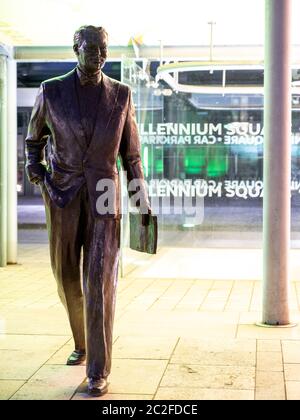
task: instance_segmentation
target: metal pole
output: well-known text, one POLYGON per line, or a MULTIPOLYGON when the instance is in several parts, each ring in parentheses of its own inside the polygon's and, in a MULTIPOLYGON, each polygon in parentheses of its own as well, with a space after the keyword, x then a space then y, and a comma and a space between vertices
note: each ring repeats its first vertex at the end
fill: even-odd
POLYGON ((8 82, 8 122, 7 127, 8 131, 7 136, 7 163, 8 161, 7 170, 7 262, 12 264, 17 263, 17 80, 16 61, 12 59, 8 59, 7 63, 8 74, 7 72, 8 82))
POLYGON ((0 52, 0 267, 4 267, 7 262, 7 82, 7 57, 0 52))
POLYGON ((161 40, 159 40, 160 44, 160 66, 164 65, 163 64, 163 41, 161 40))
POLYGON ((284 326, 290 324, 288 298, 289 260, 290 234, 290 188, 291 166, 291 148, 290 144, 291 128, 291 68, 290 64, 291 38, 290 34, 291 18, 291 0, 265 0, 265 95, 264 118, 265 135, 264 146, 264 179, 263 234, 263 310, 262 321, 263 325, 284 326))
POLYGON ((213 57, 213 25, 217 24, 216 23, 216 22, 211 21, 207 23, 210 25, 210 61, 212 61, 213 57))

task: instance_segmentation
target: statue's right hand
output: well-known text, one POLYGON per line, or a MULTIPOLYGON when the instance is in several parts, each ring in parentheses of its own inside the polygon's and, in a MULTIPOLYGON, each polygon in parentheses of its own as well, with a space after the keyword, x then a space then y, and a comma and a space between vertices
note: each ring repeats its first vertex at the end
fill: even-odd
POLYGON ((37 185, 38 185, 43 182, 43 179, 40 177, 35 177, 30 181, 33 183, 37 185))
POLYGON ((26 165, 26 171, 29 181, 34 184, 39 184, 37 183, 43 182, 45 175, 45 166, 41 163, 32 163, 34 164, 26 165))

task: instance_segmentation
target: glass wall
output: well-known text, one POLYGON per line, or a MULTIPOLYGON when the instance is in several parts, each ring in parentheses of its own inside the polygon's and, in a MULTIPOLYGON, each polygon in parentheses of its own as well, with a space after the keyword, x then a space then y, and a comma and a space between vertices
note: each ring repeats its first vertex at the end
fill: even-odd
MULTIPOLYGON (((262 68, 212 69, 199 69, 192 71, 169 72, 172 79, 165 78, 156 82, 153 77, 158 64, 144 62, 140 67, 128 59, 124 64, 124 81, 132 87, 142 147, 143 164, 153 210, 159 217, 159 247, 204 248, 208 247, 253 248, 261 248, 262 240, 263 166, 263 86, 264 76, 262 68), (176 80, 177 91, 172 84, 172 80, 176 80)), ((296 241, 299 237, 300 173, 299 169, 300 115, 300 96, 294 88, 292 99, 293 108, 292 143, 292 176, 291 193, 292 215, 292 238, 296 241)), ((300 70, 293 70, 293 83, 296 87, 300 77, 300 70)))
MULTIPOLYGON (((124 58, 122 62, 107 62, 104 72, 109 76, 131 85, 139 129, 144 170, 152 207, 159 219, 159 254, 170 248, 190 249, 221 248, 261 248, 262 240, 263 164, 263 68, 201 68, 190 71, 170 71, 167 77, 157 79, 159 62, 155 60, 129 60, 124 58)), ((38 86, 42 80, 65 73, 75 66, 75 62, 54 63, 18 63, 18 180, 19 194, 29 196, 40 195, 40 190, 28 183, 24 174, 24 142, 31 111, 38 86)), ((300 80, 300 70, 293 68, 292 125, 292 175, 291 194, 293 247, 298 245, 300 226, 300 170, 300 95, 297 91, 300 80)), ((121 266, 124 274, 149 260, 150 256, 130 251, 128 247, 128 221, 126 213, 123 218, 123 253, 121 266)), ((123 192, 127 184, 123 178, 123 192)), ((124 207, 127 201, 124 195, 123 201, 124 207)))

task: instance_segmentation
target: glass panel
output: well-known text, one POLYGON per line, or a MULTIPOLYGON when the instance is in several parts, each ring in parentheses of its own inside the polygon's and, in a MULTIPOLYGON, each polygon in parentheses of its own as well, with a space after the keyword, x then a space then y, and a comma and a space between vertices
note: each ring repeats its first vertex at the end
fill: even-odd
MULTIPOLYGON (((143 62, 137 63, 133 60, 129 59, 124 59, 122 63, 122 81, 131 87, 133 100, 136 112, 136 118, 141 132, 143 125, 156 127, 158 124, 163 122, 164 115, 163 110, 163 98, 158 91, 153 77, 137 64, 143 65, 143 62)), ((165 155, 165 149, 162 145, 148 144, 141 143, 141 152, 145 179, 149 184, 154 178, 163 179, 165 155)), ((124 275, 148 259, 148 255, 136 252, 129 249, 129 233, 128 212, 124 212, 122 220, 122 241, 121 272, 124 275)), ((126 184, 126 179, 122 175, 123 205, 123 209, 127 208, 126 200, 128 200, 126 184)))
MULTIPOLYGON (((187 92, 177 92, 161 79, 157 84, 154 79, 159 63, 154 61, 141 63, 151 74, 146 75, 139 66, 127 60, 124 64, 124 81, 132 87, 142 145, 142 154, 152 207, 159 218, 159 254, 170 256, 156 259, 155 270, 150 264, 149 256, 130 252, 125 239, 124 264, 131 269, 141 264, 144 270, 138 273, 145 276, 199 278, 214 275, 214 279, 223 278, 228 264, 233 265, 237 278, 251 277, 247 261, 241 262, 232 254, 232 260, 227 260, 223 249, 222 254, 224 265, 214 270, 213 252, 205 253, 205 248, 254 248, 260 250, 262 245, 263 163, 263 88, 264 74, 262 69, 238 69, 183 71, 178 73, 178 82, 186 86, 187 92), (196 269, 205 265, 208 270, 196 269)), ((300 231, 299 215, 300 201, 300 95, 296 90, 300 82, 300 70, 292 69, 292 78, 294 89, 292 97, 292 172, 291 195, 292 217, 292 247, 299 247, 300 231)), ((261 254, 257 254, 254 265, 261 265, 261 254)), ((261 277, 260 267, 255 275, 261 277)), ((176 78, 173 71, 170 76, 176 78)))
POLYGON ((206 70, 208 71, 188 72, 180 72, 178 76, 179 83, 183 84, 194 85, 203 85, 210 86, 212 85, 217 86, 221 86, 222 84, 222 71, 218 70, 214 71, 210 71, 206 70))

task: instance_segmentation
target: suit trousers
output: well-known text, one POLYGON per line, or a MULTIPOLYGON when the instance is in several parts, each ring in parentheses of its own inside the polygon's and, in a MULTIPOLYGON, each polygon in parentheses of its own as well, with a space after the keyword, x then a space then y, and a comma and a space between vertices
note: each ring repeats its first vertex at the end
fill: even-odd
POLYGON ((116 298, 117 278, 120 243, 120 220, 111 218, 94 218, 90 206, 87 188, 85 183, 70 203, 63 208, 57 207, 51 200, 45 185, 41 183, 41 190, 45 205, 52 271, 56 280, 59 296, 67 312, 75 344, 75 349, 86 349, 87 357, 87 377, 96 379, 105 378, 109 375, 111 368, 113 325, 116 298), (81 265, 81 255, 83 256, 81 265))

